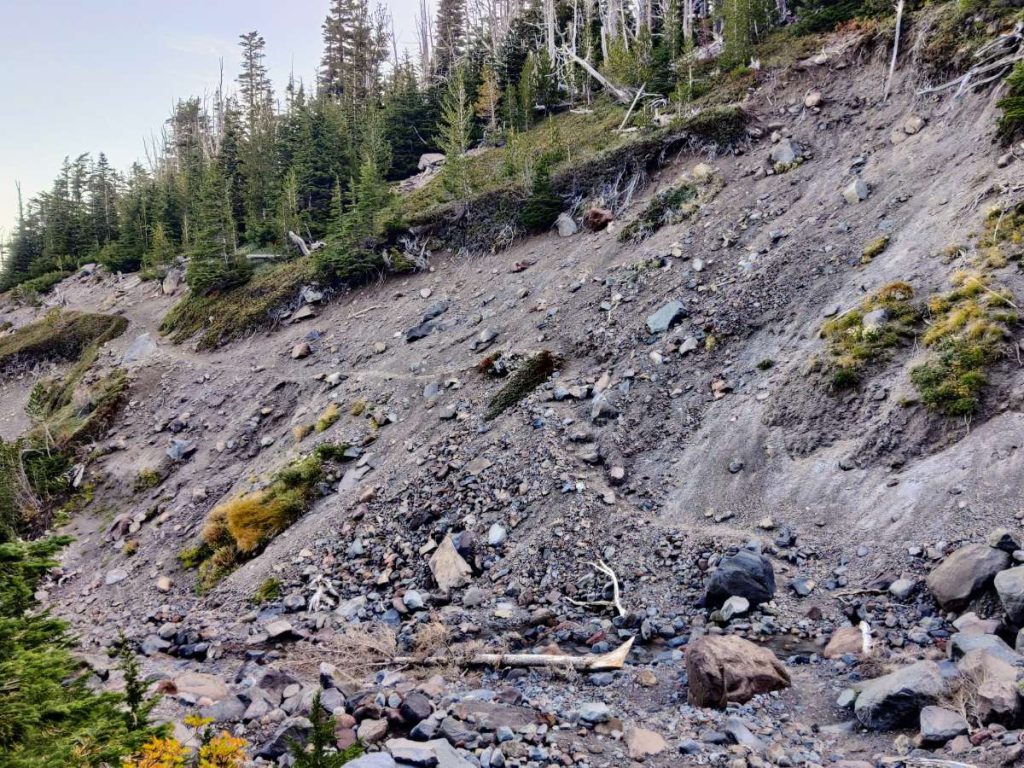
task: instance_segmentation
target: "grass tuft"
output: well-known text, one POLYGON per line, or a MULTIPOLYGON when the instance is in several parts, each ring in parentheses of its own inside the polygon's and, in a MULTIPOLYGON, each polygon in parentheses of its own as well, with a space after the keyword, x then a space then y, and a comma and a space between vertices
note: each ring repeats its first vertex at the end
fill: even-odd
POLYGON ((527 359, 512 373, 508 381, 491 400, 485 418, 491 421, 506 410, 520 401, 542 384, 552 375, 559 365, 557 357, 549 351, 545 350, 527 359))

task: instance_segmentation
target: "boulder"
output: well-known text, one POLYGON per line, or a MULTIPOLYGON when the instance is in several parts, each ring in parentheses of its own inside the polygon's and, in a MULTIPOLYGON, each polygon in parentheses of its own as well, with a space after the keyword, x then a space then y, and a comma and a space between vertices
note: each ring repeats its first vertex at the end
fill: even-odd
POLYGON ((746 598, 753 607, 771 600, 775 592, 775 581, 773 568, 770 561, 762 555, 747 549, 742 549, 735 554, 722 559, 708 581, 706 596, 706 604, 710 607, 720 607, 730 596, 740 596, 746 598))
POLYGON ((983 723, 996 722, 1004 724, 1013 724, 1021 714, 1021 702, 1016 681, 1020 668, 1000 657, 988 649, 981 648, 970 651, 964 655, 957 665, 967 686, 974 686, 975 714, 983 723))
POLYGON ((1024 625, 1024 565, 999 572, 994 578, 994 584, 1001 603, 1011 623, 1018 626, 1024 625))
POLYGON ((626 732, 625 741, 631 759, 638 760, 658 755, 668 750, 669 746, 665 739, 655 731, 639 728, 631 728, 626 732))
POLYGON ((165 295, 172 295, 176 294, 183 281, 183 274, 181 270, 176 268, 170 268, 167 272, 161 284, 161 292, 165 295))
POLYGON ((390 754, 380 752, 363 755, 355 759, 345 763, 346 768, 398 768, 397 764, 390 754))
POLYGON ((418 170, 422 172, 423 171, 434 167, 443 164, 446 158, 444 154, 438 153, 425 153, 420 156, 418 163, 418 170))
POLYGON ((864 652, 864 635, 861 629, 855 626, 846 626, 836 629, 822 652, 822 656, 827 659, 836 659, 848 654, 859 656, 864 652))
POLYGON ((855 703, 855 714, 862 725, 873 730, 889 730, 916 722, 923 707, 934 704, 946 689, 946 682, 937 663, 933 661, 920 661, 888 674, 868 681, 863 684, 855 703))
POLYGON ((984 544, 969 544, 953 552, 927 576, 927 585, 936 601, 945 610, 958 611, 965 607, 972 597, 991 583, 996 575, 1007 567, 1011 556, 1003 551, 984 544))
POLYGON ((470 566, 457 551, 450 534, 448 534, 429 560, 429 567, 439 588, 445 592, 467 585, 471 580, 472 570, 470 566))
POLYGON ((275 760, 285 754, 294 742, 303 743, 307 740, 312 730, 312 724, 306 717, 290 717, 281 722, 271 737, 260 746, 257 752, 257 756, 270 760, 275 760))
POLYGON ((675 300, 664 305, 648 317, 646 323, 649 331, 653 334, 663 333, 668 330, 681 320, 686 317, 687 313, 684 305, 681 301, 675 300))
POLYGON ((688 645, 686 660, 689 685, 688 700, 692 705, 723 708, 730 702, 745 703, 756 695, 786 688, 792 683, 785 667, 772 651, 733 635, 697 637, 688 645))
POLYGON ((930 705, 922 709, 920 715, 920 731, 923 742, 931 744, 943 744, 959 735, 968 733, 968 724, 965 718, 958 712, 938 706, 930 705))
POLYGON ((870 193, 868 185, 862 179, 857 178, 844 188, 843 192, 843 196, 847 203, 853 204, 867 199, 870 193))
POLYGON ((194 672, 186 672, 173 679, 173 689, 178 696, 189 695, 197 698, 207 698, 215 702, 225 698, 229 695, 229 691, 225 683, 219 678, 209 674, 194 672))
POLYGON ((559 236, 564 237, 569 237, 576 234, 578 230, 576 223, 569 214, 562 212, 557 218, 555 223, 559 236))
POLYGON ((790 165, 796 161, 796 151, 789 138, 783 138, 773 147, 770 153, 770 158, 773 164, 778 165, 790 165))
POLYGON ((614 214, 608 209, 597 207, 592 207, 585 212, 583 218, 583 223, 586 228, 591 231, 599 231, 605 229, 614 219, 614 214))

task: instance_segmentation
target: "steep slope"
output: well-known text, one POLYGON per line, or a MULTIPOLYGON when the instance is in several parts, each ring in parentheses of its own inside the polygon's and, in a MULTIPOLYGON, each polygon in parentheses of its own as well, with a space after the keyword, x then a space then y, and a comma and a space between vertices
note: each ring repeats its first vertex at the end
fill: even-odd
MULTIPOLYGON (((313 317, 206 353, 168 343, 156 329, 173 300, 139 279, 86 274, 64 281, 57 294, 66 308, 121 313, 130 329, 103 348, 102 365, 122 365, 132 374, 131 399, 88 465, 94 500, 66 526, 76 539, 48 596, 73 621, 90 655, 109 645, 120 629, 143 642, 155 678, 197 668, 240 684, 264 663, 291 670, 306 686, 315 682, 316 663, 351 660, 352 625, 384 622, 407 650, 432 619, 447 626, 448 642, 474 640, 492 648, 598 650, 637 636, 629 671, 597 682, 538 675, 446 676, 452 701, 471 689, 509 686, 553 727, 543 758, 523 753, 521 764, 624 765, 641 753, 617 741, 624 724, 584 728, 571 712, 599 698, 626 724, 657 730, 696 763, 727 753, 705 732, 733 728, 725 715, 685 705, 680 647, 710 624, 701 601, 707 576, 726 549, 761 535, 774 561, 780 588, 772 607, 730 627, 801 662, 847 619, 869 623, 892 658, 937 655, 939 625, 928 597, 872 598, 904 573, 917 580, 928 565, 917 553, 1010 525, 1020 507, 1021 377, 1014 354, 992 365, 981 408, 970 420, 945 417, 919 404, 908 371, 929 353, 918 341, 901 344, 867 366, 857 388, 836 391, 814 359, 828 356, 821 324, 889 284, 905 281, 920 298, 944 291, 974 250, 947 255, 984 230, 988 208, 1020 202, 1019 163, 997 168, 991 96, 916 98, 914 69, 899 74, 892 100, 879 104, 885 54, 854 37, 838 37, 817 61, 786 71, 750 95, 743 108, 754 118, 749 145, 728 156, 680 154, 610 231, 534 237, 496 255, 433 254, 429 271, 358 289, 312 311, 313 317), (197 571, 183 568, 178 554, 196 545, 210 510, 325 442, 362 447, 352 461, 331 467, 313 507, 255 557, 197 593, 197 571), (666 226, 638 245, 619 241, 622 226, 660 192, 704 171, 697 163, 711 164, 722 188, 688 220, 666 226), (507 381, 480 371, 484 357, 518 364, 546 351, 560 362, 553 379, 492 420, 484 418, 491 399, 507 381), (427 560, 452 533, 474 573, 468 588, 441 594, 427 560), (582 605, 608 599, 591 563, 609 563, 621 581, 624 617, 582 605), (651 333, 647 318, 674 300, 684 308, 666 333, 651 333), (252 597, 270 577, 279 581, 282 598, 253 609, 252 597), (333 402, 338 421, 296 442, 294 429, 315 424, 333 402), (788 140, 804 160, 773 169, 771 153, 788 140), (868 185, 867 199, 848 203, 842 192, 858 177, 868 185), (863 246, 883 234, 890 238, 883 252, 864 263, 863 246), (181 462, 167 458, 171 439, 195 447, 181 462), (304 610, 318 593, 342 611, 304 610), (435 315, 425 337, 409 342, 405 333, 435 315), (269 627, 286 616, 289 631, 269 627)), ((775 764, 818 764, 822 755, 886 752, 889 740, 834 725, 849 718, 832 703, 852 675, 843 664, 816 658, 810 666, 791 666, 793 689, 733 711, 764 739, 759 751, 775 764)), ((5 438, 19 434, 28 387, 7 382, 0 420, 5 438)), ((1024 297, 1024 281, 1014 263, 993 270, 998 285, 1024 297)), ((264 713, 244 726, 253 737, 273 731, 279 720, 264 713)), ((37 312, 19 308, 4 316, 21 327, 37 312)), ((648 765, 678 765, 668 750, 648 758, 648 765)), ((169 715, 188 696, 163 703, 169 715)))

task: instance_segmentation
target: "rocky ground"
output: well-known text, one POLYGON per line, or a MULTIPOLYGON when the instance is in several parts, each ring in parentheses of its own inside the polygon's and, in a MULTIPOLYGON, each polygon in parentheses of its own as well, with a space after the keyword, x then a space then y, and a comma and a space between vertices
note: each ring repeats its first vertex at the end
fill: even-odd
MULTIPOLYGON (((314 694, 337 716, 339 745, 362 742, 369 751, 355 766, 473 766, 778 765, 1012 764, 1022 756, 1015 631, 1023 622, 1020 553, 1021 377, 1013 355, 994 370, 982 411, 969 422, 945 419, 907 402, 912 348, 879 364, 859 390, 837 396, 809 362, 822 354, 821 323, 888 282, 906 280, 922 295, 944 289, 956 265, 938 255, 977 232, 990 204, 1021 200, 1020 163, 998 158, 991 96, 916 98, 914 68, 904 69, 889 103, 878 102, 884 53, 840 37, 819 58, 773 78, 744 105, 755 118, 745 150, 727 156, 681 155, 657 178, 644 199, 684 177, 712 175, 720 189, 693 217, 636 245, 619 242, 621 227, 528 239, 497 255, 432 254, 430 270, 323 301, 316 293, 281 327, 208 353, 170 344, 157 328, 182 289, 88 271, 59 285, 52 303, 125 315, 130 330, 104 348, 101 366, 123 366, 132 377, 130 402, 87 466, 94 500, 65 527, 76 538, 46 596, 73 623, 101 685, 120 684, 106 653, 122 631, 140 645, 148 674, 165 695, 157 712, 177 722, 194 707, 252 742, 256 761, 287 763, 286 743, 303 735, 314 694), (215 504, 250 488, 322 441, 354 446, 309 513, 207 593, 179 560, 215 504), (480 368, 516 367, 549 351, 559 363, 552 379, 494 419, 485 418, 489 401, 507 381, 480 368), (475 653, 557 654, 577 659, 540 669, 473 665, 475 653), (591 672, 570 665, 632 643, 624 667, 591 672), (296 443, 294 429, 315 422, 334 402, 338 422, 296 443), (883 254, 863 264, 862 247, 881 233, 891 238, 883 254), (256 606, 253 597, 271 578, 280 593, 256 606)), ((0 434, 12 438, 25 429, 24 407, 36 372, 2 382, 0 434)), ((1013 263, 999 271, 1000 283, 1024 295, 1019 269, 1013 263)), ((10 307, 2 317, 18 328, 43 310, 10 307)))

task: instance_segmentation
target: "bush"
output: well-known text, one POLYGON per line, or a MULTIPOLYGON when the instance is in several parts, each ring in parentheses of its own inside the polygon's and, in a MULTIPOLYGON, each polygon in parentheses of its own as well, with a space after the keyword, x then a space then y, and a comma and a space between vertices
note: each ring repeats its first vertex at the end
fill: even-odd
POLYGON ((919 392, 924 404, 948 416, 966 416, 979 408, 983 388, 987 382, 986 369, 1005 355, 1010 329, 1019 320, 1012 308, 1012 298, 1008 293, 991 287, 987 275, 975 272, 958 272, 952 277, 953 291, 932 297, 928 302, 931 324, 922 341, 935 350, 934 358, 910 370, 911 380, 919 392))
POLYGON ((325 431, 335 424, 340 418, 340 409, 336 403, 331 402, 326 408, 317 420, 315 427, 316 432, 321 433, 325 431))
POLYGON ((1019 61, 1015 66, 1013 70, 1004 82, 1006 89, 1006 95, 996 103, 1002 111, 998 124, 998 136, 1004 143, 1009 144, 1024 136, 1024 61, 1019 61))
POLYGON ((313 506, 326 471, 326 464, 347 461, 344 447, 326 443, 316 447, 311 454, 295 461, 277 472, 266 487, 241 494, 215 507, 210 512, 201 535, 201 545, 178 554, 180 560, 188 567, 200 567, 199 589, 208 589, 232 570, 240 562, 256 555, 276 536, 286 529, 313 506))
POLYGON ((281 593, 281 581, 275 577, 267 577, 259 586, 253 595, 253 602, 258 605, 262 605, 273 601, 279 598, 281 593))
POLYGON ((221 258, 190 258, 186 270, 186 279, 192 292, 199 296, 207 296, 235 288, 248 282, 252 276, 254 268, 250 261, 243 256, 233 255, 221 258))
POLYGON ((13 333, 0 339, 0 375, 15 367, 32 366, 44 361, 75 361, 90 344, 100 344, 122 334, 127 327, 127 320, 123 317, 99 314, 53 310, 40 320, 18 329, 13 333))
POLYGON ((555 193, 551 179, 549 162, 541 162, 535 172, 529 195, 524 203, 520 217, 521 224, 528 232, 535 233, 545 231, 551 227, 563 209, 563 203, 560 197, 555 193))
POLYGON ((622 229, 619 235, 619 241, 639 243, 653 235, 664 226, 681 222, 700 208, 696 201, 698 190, 693 183, 685 183, 656 194, 635 220, 622 229))
POLYGON ((74 273, 68 271, 51 271, 40 276, 23 282, 11 290, 11 296, 16 300, 25 304, 38 305, 40 297, 50 292, 55 285, 74 273))
POLYGON ((558 359, 549 351, 545 350, 529 358, 520 365, 510 377, 507 382, 492 399, 485 417, 488 420, 492 420, 509 408, 517 403, 550 378, 559 365, 558 359))
POLYGON ((828 342, 830 382, 834 389, 846 389, 857 385, 865 368, 869 365, 885 358, 889 350, 906 340, 915 336, 921 310, 911 302, 914 295, 912 287, 904 282, 898 281, 889 284, 864 300, 860 306, 826 322, 819 333, 828 342), (886 315, 880 323, 864 326, 865 315, 876 310, 882 310, 886 315))
POLYGON ((111 693, 93 693, 81 663, 69 653, 75 641, 68 635, 66 624, 37 609, 33 596, 41 576, 57 564, 52 557, 71 540, 65 536, 26 544, 0 544, 0 680, 3 684, 0 700, 0 750, 5 768, 60 768, 64 766, 94 767, 115 765, 161 731, 127 718, 124 696, 111 693))

